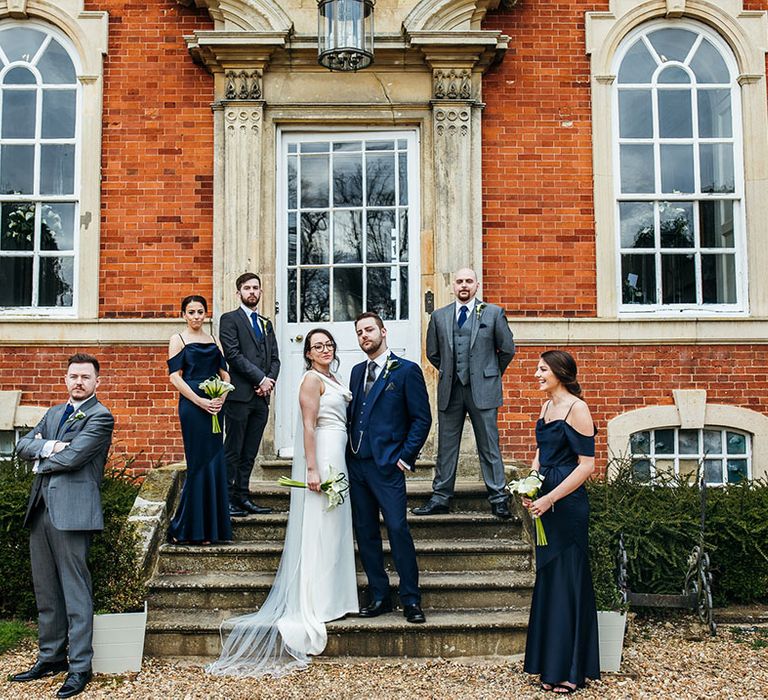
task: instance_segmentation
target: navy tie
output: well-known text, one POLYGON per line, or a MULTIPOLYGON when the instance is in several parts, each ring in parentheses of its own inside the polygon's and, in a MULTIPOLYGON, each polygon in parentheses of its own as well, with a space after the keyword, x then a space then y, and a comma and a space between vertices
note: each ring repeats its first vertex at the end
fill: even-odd
POLYGON ((458 324, 458 328, 462 328, 467 319, 468 311, 468 307, 463 305, 459 309, 458 324))
POLYGON ((367 374, 365 383, 364 388, 364 393, 366 397, 368 395, 372 387, 375 382, 376 376, 376 362, 372 360, 369 362, 367 374))
POLYGON ((74 412, 74 407, 71 403, 67 403, 63 414, 61 418, 58 426, 58 430, 60 430, 67 420, 74 412))
POLYGON ((251 320, 254 331, 256 336, 258 340, 263 340, 263 333, 260 325, 258 321, 258 315, 255 311, 251 313, 251 320))

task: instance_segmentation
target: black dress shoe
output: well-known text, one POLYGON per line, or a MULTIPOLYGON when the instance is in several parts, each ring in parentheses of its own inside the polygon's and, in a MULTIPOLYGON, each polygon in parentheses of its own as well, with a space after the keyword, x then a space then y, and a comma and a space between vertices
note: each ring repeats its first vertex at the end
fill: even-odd
POLYGON ((410 511, 414 514, 420 516, 422 515, 449 514, 449 506, 441 504, 435 501, 430 499, 427 503, 422 506, 414 508, 410 511))
POLYGON ((491 510, 493 515, 503 520, 507 520, 512 517, 507 500, 502 502, 491 503, 491 510))
POLYGON ((246 517, 250 514, 241 507, 237 505, 230 504, 229 509, 229 514, 230 518, 237 518, 246 517))
POLYGON ((376 617, 392 611, 392 606, 390 601, 384 600, 372 601, 368 606, 361 608, 359 612, 359 617, 370 618, 376 617))
POLYGON ((16 682, 25 682, 39 679, 45 677, 55 675, 68 670, 68 663, 66 659, 54 662, 45 662, 38 660, 29 670, 10 676, 9 680, 16 682))
POLYGON ((74 672, 69 673, 64 683, 59 689, 55 695, 59 698, 69 698, 82 692, 92 677, 92 671, 74 672))
POLYGON ((424 623, 426 620, 425 616, 419 604, 403 605, 403 614, 407 621, 408 622, 417 624, 424 623))
POLYGON ((240 508, 250 514, 267 514, 272 513, 272 509, 268 507, 263 507, 256 504, 249 500, 243 500, 239 505, 240 508))

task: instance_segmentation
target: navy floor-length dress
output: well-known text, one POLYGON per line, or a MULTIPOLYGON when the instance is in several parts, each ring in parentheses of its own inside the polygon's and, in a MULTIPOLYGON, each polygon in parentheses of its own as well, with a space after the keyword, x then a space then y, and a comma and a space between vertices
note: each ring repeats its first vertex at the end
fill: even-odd
MULTIPOLYGON (((229 510, 227 475, 222 433, 214 434, 212 430, 212 416, 182 395, 179 399, 179 417, 181 425, 187 467, 186 478, 177 511, 168 529, 168 536, 171 541, 196 543, 229 541, 233 538, 229 510)), ((190 343, 185 345, 179 353, 167 361, 169 374, 181 370, 183 380, 201 397, 205 395, 198 385, 203 381, 218 374, 219 369, 226 369, 224 357, 215 343, 190 343)), ((218 415, 223 429, 223 412, 218 415)))
MULTIPOLYGON (((554 684, 567 681, 582 687, 586 678, 596 679, 600 678, 597 619, 594 592, 588 554, 589 502, 584 484, 560 501, 541 517, 549 545, 536 548, 536 579, 530 614, 524 666, 526 672, 540 675, 542 683, 554 684)), ((562 419, 546 423, 541 417, 536 424, 536 435, 539 451, 540 473, 544 478, 540 496, 552 490, 566 478, 577 465, 579 455, 594 457, 594 436, 584 436, 562 419)))

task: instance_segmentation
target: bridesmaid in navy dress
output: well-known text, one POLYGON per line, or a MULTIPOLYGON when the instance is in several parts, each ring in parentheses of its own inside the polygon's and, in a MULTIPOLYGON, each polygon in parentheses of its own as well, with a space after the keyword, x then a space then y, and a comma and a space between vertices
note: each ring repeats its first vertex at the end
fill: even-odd
POLYGON ((600 679, 596 608, 588 552, 589 503, 584 483, 594 471, 594 426, 588 406, 581 398, 581 389, 576 379, 577 367, 573 357, 565 351, 554 350, 542 353, 535 376, 548 396, 536 425, 537 451, 532 465, 545 479, 536 501, 522 500, 533 517, 541 517, 549 545, 536 548, 536 579, 529 622, 524 667, 525 672, 539 675, 542 689, 560 694, 568 694, 585 685, 585 678, 600 679))
MULTIPOLYGON (((203 296, 191 295, 183 299, 181 304, 182 316, 188 326, 185 331, 172 337, 169 344, 168 369, 171 383, 179 392, 179 411, 187 468, 186 478, 177 511, 168 529, 168 538, 171 543, 205 544, 232 540, 232 529, 229 514, 227 476, 222 434, 212 433, 212 415, 221 413, 223 398, 209 399, 199 387, 201 382, 217 374, 225 381, 229 381, 225 360, 215 340, 202 329, 207 315, 207 302, 203 296)), ((223 428, 223 414, 219 419, 223 428)))

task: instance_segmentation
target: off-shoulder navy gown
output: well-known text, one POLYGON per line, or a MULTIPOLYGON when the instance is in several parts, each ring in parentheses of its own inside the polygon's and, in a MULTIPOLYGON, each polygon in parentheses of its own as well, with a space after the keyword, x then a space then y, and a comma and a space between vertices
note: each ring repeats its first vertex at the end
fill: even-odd
MULTIPOLYGON (((233 538, 229 510, 226 464, 221 433, 212 433, 212 416, 182 395, 179 399, 179 417, 181 425, 187 468, 186 478, 177 511, 168 529, 169 541, 196 543, 229 541, 233 538)), ((179 353, 167 361, 169 373, 181 370, 184 381, 200 396, 206 396, 198 385, 206 379, 218 374, 219 369, 226 369, 224 357, 215 343, 190 343, 185 345, 179 353)), ((223 413, 219 413, 219 419, 223 427, 223 413)))
MULTIPOLYGON (((596 679, 600 678, 596 605, 588 555, 588 532, 589 504, 584 484, 560 501, 541 517, 549 545, 536 548, 536 579, 530 614, 524 666, 526 672, 540 675, 542 682, 553 685, 565 681, 583 686, 586 678, 596 679)), ((540 474, 545 477, 540 496, 552 490, 566 478, 577 465, 579 455, 595 456, 594 436, 584 436, 563 420, 544 421, 541 417, 536 424, 536 437, 539 450, 540 474)))

